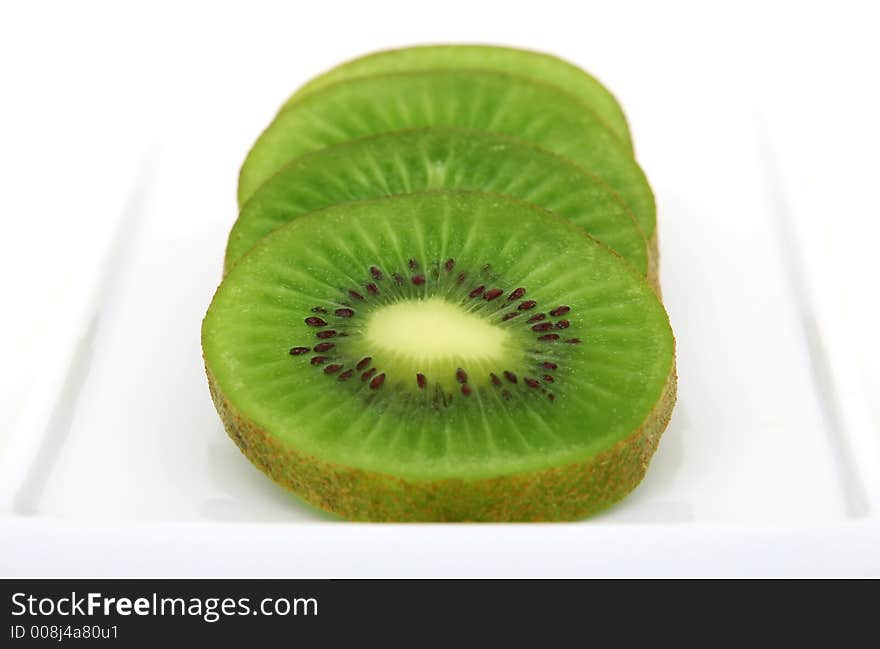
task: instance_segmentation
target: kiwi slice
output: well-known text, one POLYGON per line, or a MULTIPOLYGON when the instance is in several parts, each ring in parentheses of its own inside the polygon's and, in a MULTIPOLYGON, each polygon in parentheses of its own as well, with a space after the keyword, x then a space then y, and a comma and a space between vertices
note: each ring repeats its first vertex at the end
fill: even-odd
POLYGON ((394 72, 446 69, 483 69, 516 75, 555 86, 575 96, 594 111, 631 150, 631 138, 626 119, 621 107, 610 91, 595 78, 580 68, 557 57, 545 53, 500 46, 462 44, 458 45, 425 45, 380 51, 363 56, 339 65, 309 81, 288 100, 285 106, 314 90, 336 82, 359 77, 394 72))
POLYGON ((669 418, 675 398, 674 341, 666 313, 651 288, 630 264, 562 217, 508 197, 474 192, 440 191, 337 205, 299 217, 262 239, 224 278, 202 324, 202 346, 212 397, 230 436, 257 467, 310 503, 353 520, 563 520, 583 517, 617 501, 639 484, 669 418))
POLYGON ((649 263, 644 235, 627 207, 603 181, 565 159, 517 140, 483 131, 474 131, 442 128, 386 133, 333 146, 296 159, 273 176, 245 203, 230 235, 226 253, 227 269, 261 238, 283 224, 307 212, 339 203, 435 189, 463 189, 505 194, 536 204, 566 217, 618 252, 655 285, 656 271, 649 263))
POLYGON ((479 71, 436 71, 377 75, 336 83, 310 93, 281 112, 252 147, 241 169, 239 181, 239 206, 243 204, 259 187, 287 163, 300 156, 335 144, 388 131, 435 126, 443 126, 487 130, 515 137, 563 156, 596 175, 611 186, 631 209, 649 242, 654 234, 655 212, 653 195, 643 172, 624 145, 577 99, 550 86, 499 73, 479 71))

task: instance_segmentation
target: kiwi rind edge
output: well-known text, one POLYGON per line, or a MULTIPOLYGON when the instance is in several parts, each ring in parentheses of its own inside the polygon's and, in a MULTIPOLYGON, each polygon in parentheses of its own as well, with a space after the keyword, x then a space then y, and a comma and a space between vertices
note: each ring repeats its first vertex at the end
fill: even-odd
POLYGON ((633 150, 633 142, 627 117, 618 98, 597 76, 571 61, 559 56, 543 50, 486 42, 466 42, 454 43, 432 42, 430 43, 420 43, 376 50, 346 60, 341 63, 326 69, 321 73, 310 78, 285 100, 278 112, 283 111, 288 105, 329 84, 377 73, 373 72, 360 74, 336 76, 338 72, 376 56, 387 56, 411 50, 449 47, 482 48, 494 50, 505 50, 544 59, 552 59, 557 63, 569 68, 586 77, 603 94, 610 100, 609 108, 618 115, 619 124, 610 129, 633 150))
POLYGON ((596 513, 622 499, 641 482, 671 416, 677 393, 675 356, 661 394, 647 417, 635 431, 606 450, 584 461, 523 474, 469 480, 449 479, 417 481, 328 462, 284 445, 269 433, 241 414, 224 396, 206 363, 206 370, 211 396, 228 434, 247 458, 275 482, 318 508, 335 513, 349 520, 398 522, 439 521, 523 522, 576 520, 596 513))

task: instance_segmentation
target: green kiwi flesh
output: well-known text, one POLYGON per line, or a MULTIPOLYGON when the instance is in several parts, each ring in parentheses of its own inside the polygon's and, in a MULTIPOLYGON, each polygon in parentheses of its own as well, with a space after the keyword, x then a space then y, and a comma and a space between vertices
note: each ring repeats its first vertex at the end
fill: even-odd
MULTIPOLYGON (((441 128, 390 132, 329 147, 296 159, 270 178, 244 205, 230 235, 226 253, 226 269, 230 267, 263 236, 304 213, 339 203, 438 189, 476 190, 507 195, 539 206, 564 216, 619 253, 644 276, 649 270, 647 244, 640 228, 628 208, 603 181, 565 159, 520 141, 488 132, 441 128)), ((656 277, 649 277, 649 283, 656 284, 656 277)))
POLYGON ((303 215, 265 237, 231 269, 218 289, 202 325, 202 346, 212 397, 229 434, 251 461, 273 480, 321 508, 355 520, 413 521, 418 520, 569 520, 591 514, 622 498, 640 483, 675 401, 674 341, 666 313, 651 288, 630 264, 562 217, 505 196, 441 190, 338 205, 303 215))
POLYGON ((557 57, 548 54, 510 47, 468 44, 455 45, 426 45, 388 50, 372 53, 341 64, 307 82, 286 102, 285 106, 315 90, 336 82, 359 77, 393 72, 424 71, 440 69, 482 69, 516 75, 555 86, 573 95, 593 110, 628 147, 632 147, 630 134, 623 110, 610 91, 595 78, 580 68, 557 57))
POLYGON ((602 179, 618 193, 631 210, 648 240, 654 235, 655 211, 653 195, 644 174, 627 149, 579 100, 550 86, 503 74, 480 71, 434 71, 370 76, 336 83, 310 93, 287 107, 260 136, 248 154, 239 176, 239 206, 287 163, 302 155, 342 142, 390 131, 439 126, 486 130, 517 138, 567 158, 602 179))

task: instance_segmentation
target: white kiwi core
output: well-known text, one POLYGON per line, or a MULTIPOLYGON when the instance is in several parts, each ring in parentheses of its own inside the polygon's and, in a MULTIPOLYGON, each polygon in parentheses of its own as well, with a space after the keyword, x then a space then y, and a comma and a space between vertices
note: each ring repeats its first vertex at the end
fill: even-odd
POLYGON ((442 384, 454 383, 457 368, 468 368, 473 376, 469 379, 471 383, 481 384, 486 382, 490 371, 516 364, 517 356, 509 330, 495 325, 455 304, 434 296, 434 298, 404 300, 378 308, 370 314, 364 334, 365 342, 375 357, 380 357, 388 369, 403 376, 425 375, 442 384))

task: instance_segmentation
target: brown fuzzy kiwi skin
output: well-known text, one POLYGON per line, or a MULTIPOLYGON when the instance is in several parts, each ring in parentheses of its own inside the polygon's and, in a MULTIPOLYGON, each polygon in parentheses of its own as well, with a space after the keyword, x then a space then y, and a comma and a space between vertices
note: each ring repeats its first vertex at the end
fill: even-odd
POLYGON ((657 229, 656 224, 654 230, 646 244, 647 248, 647 258, 648 264, 646 276, 647 283, 653 288, 658 298, 662 300, 662 293, 659 280, 659 269, 660 259, 657 229))
POLYGON ((413 522, 467 521, 482 522, 571 521, 594 514, 620 500, 634 489, 643 478, 663 432, 667 427, 676 399, 677 379, 674 359, 663 390, 650 414, 637 430, 605 451, 585 461, 530 473, 470 480, 444 479, 429 481, 408 480, 381 473, 330 463, 286 446, 238 412, 222 393, 206 364, 210 393, 227 432, 248 459, 275 482, 315 506, 350 520, 362 521, 413 522))

